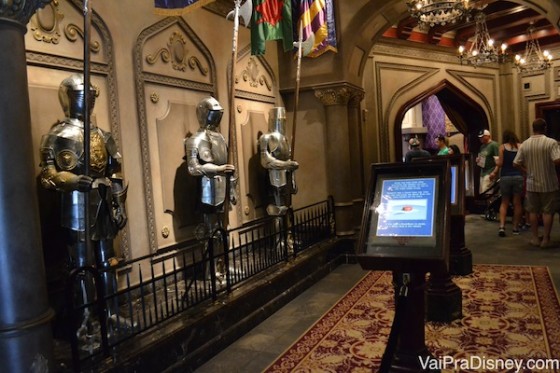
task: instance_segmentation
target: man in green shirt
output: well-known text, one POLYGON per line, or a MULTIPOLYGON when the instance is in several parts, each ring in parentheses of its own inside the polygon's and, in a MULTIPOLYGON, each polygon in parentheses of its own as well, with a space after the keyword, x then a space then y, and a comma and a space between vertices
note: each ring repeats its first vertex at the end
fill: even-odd
POLYGON ((491 134, 489 130, 480 130, 478 136, 482 144, 481 146, 476 161, 478 166, 481 167, 479 193, 483 193, 489 189, 493 181, 490 175, 497 167, 495 161, 499 154, 499 144, 491 139, 491 134))
POLYGON ((437 155, 448 155, 449 153, 449 149, 447 145, 446 139, 444 135, 437 135, 435 139, 435 143, 438 149, 437 155))

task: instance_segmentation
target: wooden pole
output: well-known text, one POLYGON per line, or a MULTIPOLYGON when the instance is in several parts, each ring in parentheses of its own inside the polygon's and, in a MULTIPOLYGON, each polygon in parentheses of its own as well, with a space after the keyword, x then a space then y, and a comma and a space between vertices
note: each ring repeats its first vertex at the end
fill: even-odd
MULTIPOLYGON (((233 30, 232 47, 232 52, 230 72, 229 118, 228 139, 228 152, 227 163, 232 165, 234 160, 233 155, 233 148, 232 143, 235 136, 236 127, 235 114, 235 73, 237 60, 238 44, 239 15, 241 0, 234 0, 233 20, 234 26, 233 30)), ((234 175, 225 175, 228 177, 226 199, 224 202, 224 228, 226 231, 229 220, 229 192, 231 180, 228 179, 234 175)))
POLYGON ((294 101, 293 121, 292 126, 291 152, 291 159, 294 159, 295 145, 295 140, 297 121, 297 114, 299 103, 300 77, 303 43, 303 23, 301 20, 299 24, 298 39, 297 47, 298 49, 297 63, 296 74, 296 83, 294 101))

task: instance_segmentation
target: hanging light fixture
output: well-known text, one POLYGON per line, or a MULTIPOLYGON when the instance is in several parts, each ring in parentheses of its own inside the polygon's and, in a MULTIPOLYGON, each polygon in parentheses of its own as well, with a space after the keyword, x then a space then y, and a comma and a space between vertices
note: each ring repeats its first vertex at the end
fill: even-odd
POLYGON ((436 25, 444 25, 454 23, 464 15, 468 8, 469 0, 408 0, 406 3, 412 17, 417 18, 420 26, 427 27, 432 27, 436 25))
POLYGON ((463 46, 460 46, 458 50, 461 64, 465 63, 474 66, 475 68, 484 64, 495 63, 502 63, 506 61, 507 57, 506 49, 507 45, 503 42, 499 48, 495 45, 495 41, 490 37, 486 23, 486 16, 483 11, 478 11, 475 15, 475 34, 474 39, 468 50, 463 46))
POLYGON ((551 66, 552 55, 550 54, 548 50, 541 51, 539 43, 534 37, 533 33, 535 30, 534 26, 531 24, 527 31, 529 36, 526 43, 526 47, 524 55, 516 55, 514 62, 519 72, 528 72, 545 70, 551 66))

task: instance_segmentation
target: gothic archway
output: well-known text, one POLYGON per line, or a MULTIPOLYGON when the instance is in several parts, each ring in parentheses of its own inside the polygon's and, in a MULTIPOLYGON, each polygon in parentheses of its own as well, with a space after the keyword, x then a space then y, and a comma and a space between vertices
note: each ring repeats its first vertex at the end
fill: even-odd
POLYGON ((447 80, 444 80, 435 86, 421 93, 406 103, 399 109, 395 119, 394 129, 395 149, 395 158, 399 159, 402 152, 402 142, 397 140, 402 138, 402 131, 401 124, 405 114, 408 110, 434 94, 437 97, 441 104, 446 114, 455 126, 465 137, 465 141, 470 153, 475 153, 479 150, 480 144, 477 136, 479 129, 489 129, 489 123, 488 118, 482 106, 481 106, 466 94, 447 80))

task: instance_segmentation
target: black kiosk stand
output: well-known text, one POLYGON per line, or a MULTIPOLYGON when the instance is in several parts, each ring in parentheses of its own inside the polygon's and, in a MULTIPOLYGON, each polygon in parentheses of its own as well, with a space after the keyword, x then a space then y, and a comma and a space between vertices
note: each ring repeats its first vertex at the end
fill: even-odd
MULTIPOLYGON (((472 272, 472 256, 465 246, 464 223, 465 207, 465 181, 467 177, 465 171, 465 158, 463 154, 446 156, 450 163, 451 183, 450 206, 450 255, 449 270, 443 269, 437 269, 430 273, 427 292, 427 321, 450 322, 462 317, 462 291, 453 281, 451 275, 458 274, 454 270, 460 269, 467 274, 472 272)), ((439 160, 438 156, 426 161, 439 160)))
POLYGON ((466 206, 465 197, 474 196, 474 158, 472 154, 461 154, 459 157, 453 156, 452 161, 452 168, 455 161, 458 168, 458 175, 457 184, 458 182, 457 204, 455 208, 452 201, 451 214, 451 232, 449 274, 456 275, 462 276, 471 274, 473 270, 472 259, 472 252, 466 247, 465 240, 465 222, 466 206))
POLYGON ((423 368, 421 363, 431 356, 425 345, 425 301, 426 273, 439 270, 447 271, 449 258, 450 170, 450 163, 447 158, 426 162, 374 164, 371 168, 371 178, 366 198, 360 234, 357 249, 357 260, 365 270, 392 270, 395 283, 395 315, 387 346, 381 362, 380 372, 416 372, 431 371, 423 368))

